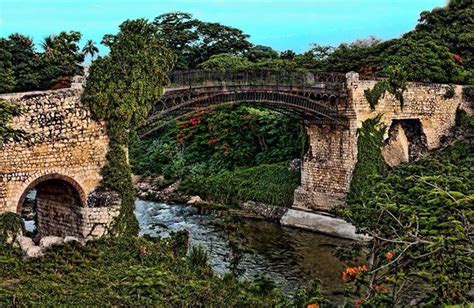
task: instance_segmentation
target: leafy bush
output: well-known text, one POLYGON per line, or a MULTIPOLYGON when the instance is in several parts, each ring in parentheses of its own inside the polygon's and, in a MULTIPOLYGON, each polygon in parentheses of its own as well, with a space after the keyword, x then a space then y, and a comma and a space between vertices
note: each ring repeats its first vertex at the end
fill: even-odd
POLYGON ((24 222, 20 215, 15 213, 7 212, 0 214, 0 243, 8 242, 10 243, 15 240, 16 236, 25 232, 25 227, 24 222))
POLYGON ((227 170, 216 175, 208 177, 202 177, 198 176, 185 179, 182 184, 182 189, 191 194, 196 194, 209 200, 225 204, 236 204, 240 202, 251 200, 277 206, 290 206, 293 201, 293 192, 299 184, 300 178, 299 172, 290 171, 287 163, 278 163, 276 164, 265 164, 254 167, 244 168, 237 168, 231 171, 227 170))
POLYGON ((359 133, 359 147, 358 160, 348 201, 350 210, 348 218, 352 220, 361 232, 366 232, 373 236, 367 261, 368 268, 363 266, 364 271, 354 272, 351 281, 357 285, 353 292, 358 296, 362 296, 363 302, 368 305, 396 305, 415 299, 417 303, 438 306, 445 304, 458 304, 469 302, 468 294, 472 287, 472 244, 470 225, 474 217, 474 170, 472 166, 474 162, 474 146, 469 143, 458 142, 449 148, 433 154, 429 157, 410 164, 403 164, 387 172, 380 157, 380 148, 383 131, 375 129, 374 123, 365 122, 359 133))

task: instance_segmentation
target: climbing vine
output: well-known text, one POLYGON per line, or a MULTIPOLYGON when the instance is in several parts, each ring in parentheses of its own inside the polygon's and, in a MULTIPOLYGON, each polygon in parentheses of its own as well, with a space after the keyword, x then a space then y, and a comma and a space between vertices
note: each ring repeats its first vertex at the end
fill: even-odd
POLYGON ((364 90, 364 94, 372 110, 376 110, 375 109, 380 99, 384 96, 385 92, 388 92, 393 95, 399 102, 402 109, 404 106, 404 99, 403 95, 407 88, 407 79, 408 77, 406 73, 401 67, 397 65, 398 66, 391 66, 387 68, 388 78, 382 81, 378 81, 375 85, 373 89, 368 89, 364 90))
POLYGON ((348 202, 358 202, 366 199, 366 195, 371 186, 374 184, 374 178, 385 173, 387 169, 387 167, 380 150, 383 142, 383 137, 386 129, 385 125, 380 124, 381 115, 374 118, 366 120, 358 130, 358 141, 357 146, 358 150, 357 161, 353 174, 350 191, 348 198, 348 202))
POLYGON ((128 163, 127 150, 131 133, 142 123, 149 112, 153 103, 159 99, 163 92, 163 87, 168 81, 168 74, 174 64, 174 55, 163 44, 157 34, 157 27, 143 19, 125 21, 120 26, 120 32, 116 35, 105 35, 102 43, 110 48, 110 54, 98 59, 91 64, 90 72, 82 100, 91 107, 92 112, 96 119, 106 121, 108 126, 109 148, 106 165, 102 168, 103 186, 120 194, 121 198, 121 209, 118 217, 112 227, 112 234, 136 235, 138 231, 138 223, 134 215, 134 201, 135 197, 131 177, 131 170, 128 163))
POLYGON ((19 105, 10 102, 2 99, 0 99, 0 145, 12 141, 19 141, 26 138, 26 133, 22 130, 11 128, 10 123, 13 117, 21 115, 21 109, 19 105))

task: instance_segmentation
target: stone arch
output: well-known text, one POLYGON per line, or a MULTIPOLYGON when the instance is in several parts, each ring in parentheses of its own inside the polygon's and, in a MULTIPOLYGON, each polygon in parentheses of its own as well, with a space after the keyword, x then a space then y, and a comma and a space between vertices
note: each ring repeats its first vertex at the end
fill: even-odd
POLYGON ((61 181, 66 183, 75 189, 79 198, 80 203, 82 207, 86 207, 87 198, 85 192, 81 186, 77 181, 70 177, 62 174, 56 173, 48 173, 50 174, 42 175, 37 177, 27 185, 21 188, 21 194, 16 207, 17 213, 21 213, 21 208, 29 191, 30 191, 40 184, 52 180, 56 180, 61 181))

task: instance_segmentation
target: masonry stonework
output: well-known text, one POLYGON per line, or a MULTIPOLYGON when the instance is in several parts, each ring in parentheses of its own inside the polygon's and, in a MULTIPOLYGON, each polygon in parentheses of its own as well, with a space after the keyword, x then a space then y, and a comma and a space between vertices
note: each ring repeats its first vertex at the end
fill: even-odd
MULTIPOLYGON (((81 237, 87 233, 87 223, 94 220, 94 213, 98 211, 92 208, 94 204, 88 204, 88 196, 98 187, 101 180, 100 171, 106 160, 105 156, 108 150, 108 140, 105 125, 92 119, 90 110, 82 104, 80 98, 82 91, 80 87, 61 90, 0 95, 1 98, 22 106, 22 115, 13 119, 11 124, 13 128, 22 129, 28 134, 28 139, 20 142, 8 142, 0 147, 0 212, 10 211, 15 213, 20 209, 27 192, 44 182, 54 180, 68 183, 77 191, 78 199, 74 204, 63 202, 65 199, 43 198, 39 193, 37 198, 38 214, 39 224, 43 223, 44 229, 38 231, 57 235, 72 235, 81 237), (45 217, 55 218, 46 222, 45 217), (63 231, 54 230, 53 226, 63 231)), ((102 213, 97 214, 106 220, 112 218, 102 213)), ((108 213, 116 212, 103 209, 108 213)), ((101 235, 97 232, 93 235, 101 235)))
MULTIPOLYGON (((346 89, 347 93, 345 113, 349 122, 348 127, 338 126, 320 126, 310 123, 307 129, 310 145, 309 150, 303 159, 301 185, 295 190, 293 207, 308 210, 327 210, 344 204, 346 196, 349 190, 353 171, 357 160, 357 130, 365 120, 381 115, 381 123, 388 128, 405 120, 419 120, 423 134, 429 150, 439 147, 441 137, 446 134, 455 126, 456 114, 457 109, 466 105, 462 97, 462 86, 455 86, 455 95, 451 98, 446 98, 445 94, 450 86, 441 84, 409 83, 404 95, 405 102, 403 108, 394 96, 387 92, 380 100, 375 110, 371 110, 363 91, 375 87, 377 80, 360 80, 358 74, 351 72, 346 75, 346 89)), ((385 153, 393 159, 390 163, 394 165, 397 160, 404 161, 407 154, 402 144, 395 149, 392 141, 392 149, 386 148, 385 153), (401 153, 394 154, 395 150, 401 153)), ((402 127, 397 128, 400 137, 405 135, 402 127)), ((390 137, 387 130, 386 138, 390 137)))

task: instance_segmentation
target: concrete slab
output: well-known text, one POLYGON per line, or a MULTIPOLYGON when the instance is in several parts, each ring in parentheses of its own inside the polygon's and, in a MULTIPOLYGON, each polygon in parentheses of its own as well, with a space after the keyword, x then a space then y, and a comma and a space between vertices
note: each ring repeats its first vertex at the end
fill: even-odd
POLYGON ((279 223, 284 226, 301 228, 306 230, 315 231, 334 236, 359 241, 367 241, 371 239, 371 237, 366 235, 356 233, 356 227, 340 218, 335 218, 319 214, 292 209, 289 209, 281 219, 279 223))

